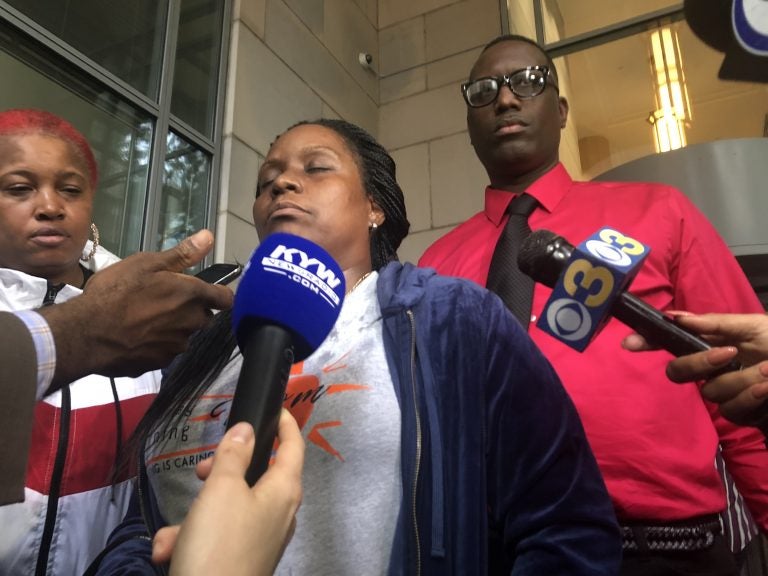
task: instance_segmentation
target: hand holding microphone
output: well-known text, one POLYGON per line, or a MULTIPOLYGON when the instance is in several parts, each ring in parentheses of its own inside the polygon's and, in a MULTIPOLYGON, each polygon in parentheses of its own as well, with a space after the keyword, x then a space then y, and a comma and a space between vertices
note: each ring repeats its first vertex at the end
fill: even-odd
POLYGON ((345 292, 345 281, 341 268, 323 248, 305 239, 288 234, 278 233, 269 236, 259 245, 245 268, 235 296, 232 316, 234 332, 244 358, 228 421, 228 428, 241 421, 249 422, 254 427, 256 438, 252 461, 245 476, 248 484, 253 485, 267 468, 275 439, 279 418, 291 365, 308 357, 320 346, 332 329, 340 312, 345 292))
POLYGON ((189 576, 219 573, 234 575, 272 574, 293 533, 302 495, 301 477, 304 453, 304 442, 296 422, 287 411, 283 410, 280 417, 279 431, 280 445, 274 463, 252 488, 245 483, 244 474, 250 462, 255 439, 251 425, 241 423, 230 429, 221 440, 214 456, 199 463, 196 470, 198 477, 205 482, 182 524, 160 528, 153 539, 152 560, 156 565, 171 561, 170 574, 189 576))
MULTIPOLYGON (((722 415, 737 424, 760 426, 765 432, 768 422, 768 316, 764 314, 712 314, 696 315, 685 313, 676 316, 676 322, 700 335, 713 346, 710 350, 683 356, 669 362, 666 375, 674 382, 683 383, 705 379, 701 392, 706 399, 718 404, 722 415), (722 367, 733 361, 738 356, 744 370, 723 372, 722 367)), ((635 351, 652 349, 646 341, 636 334, 631 334, 622 344, 624 348, 635 351)))

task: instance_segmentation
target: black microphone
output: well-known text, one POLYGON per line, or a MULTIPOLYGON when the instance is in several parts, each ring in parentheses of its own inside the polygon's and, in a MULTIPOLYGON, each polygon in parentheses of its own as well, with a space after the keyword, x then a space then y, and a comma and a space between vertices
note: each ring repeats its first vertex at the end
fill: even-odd
MULTIPOLYGON (((616 294, 612 304, 604 312, 614 317, 645 338, 651 345, 663 348, 677 357, 707 350, 712 347, 698 336, 682 328, 662 312, 623 289, 616 294)), ((521 245, 518 256, 518 267, 535 281, 554 289, 570 261, 575 249, 566 239, 548 230, 536 230, 521 245)), ((731 362, 717 373, 739 370, 741 366, 736 362, 731 362)), ((603 265, 610 268, 610 264, 604 262, 603 265)))
POLYGON ((338 318, 345 293, 345 283, 342 269, 325 250, 308 240, 288 234, 279 233, 268 236, 258 247, 245 268, 235 296, 232 317, 234 331, 243 357, 243 361, 227 424, 228 428, 241 420, 253 424, 256 438, 252 461, 246 473, 247 483, 252 486, 267 469, 274 444, 291 365, 308 357, 322 344, 338 318))

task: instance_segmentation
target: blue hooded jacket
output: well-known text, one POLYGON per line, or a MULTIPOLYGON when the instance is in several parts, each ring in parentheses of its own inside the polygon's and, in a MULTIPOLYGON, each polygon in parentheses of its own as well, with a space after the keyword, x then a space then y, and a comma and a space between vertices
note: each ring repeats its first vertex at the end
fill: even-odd
MULTIPOLYGON (((618 574, 621 556, 619 531, 609 497, 574 407, 553 369, 497 296, 468 281, 438 276, 431 270, 393 262, 380 271, 377 290, 384 322, 384 347, 402 415, 401 465, 403 496, 390 560, 389 575, 451 575, 488 574, 593 576, 618 574)), ((159 513, 143 469, 131 511, 112 537, 96 573, 113 575, 152 574, 150 535, 165 523, 159 513)))

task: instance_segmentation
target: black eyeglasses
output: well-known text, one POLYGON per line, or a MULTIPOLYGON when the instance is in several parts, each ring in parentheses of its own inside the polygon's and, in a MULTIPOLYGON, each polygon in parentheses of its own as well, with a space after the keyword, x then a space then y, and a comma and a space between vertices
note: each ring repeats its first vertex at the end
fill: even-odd
POLYGON ((550 79, 550 69, 546 66, 531 66, 513 72, 507 75, 492 77, 485 77, 461 84, 461 90, 467 105, 474 108, 486 106, 494 102, 497 98, 502 86, 506 84, 519 99, 530 99, 542 93, 549 83, 559 93, 558 87, 550 79))

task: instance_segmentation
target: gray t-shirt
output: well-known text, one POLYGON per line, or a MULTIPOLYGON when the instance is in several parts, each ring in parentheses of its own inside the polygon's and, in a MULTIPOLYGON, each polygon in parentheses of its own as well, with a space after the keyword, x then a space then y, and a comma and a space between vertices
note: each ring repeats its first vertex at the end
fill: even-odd
MULTIPOLYGON (((384 351, 381 313, 376 293, 377 274, 373 273, 345 298, 339 319, 328 337, 312 356, 292 368, 284 404, 298 422, 306 443, 302 504, 298 514, 296 531, 276 571, 277 575, 386 574, 402 495, 400 464, 401 415, 384 351)), ((195 463, 210 454, 223 434, 240 367, 240 357, 229 363, 219 378, 186 420, 166 433, 169 441, 152 451, 147 466, 162 514, 173 524, 182 520, 201 484, 194 474, 195 463)))

